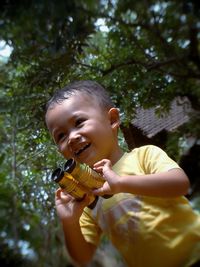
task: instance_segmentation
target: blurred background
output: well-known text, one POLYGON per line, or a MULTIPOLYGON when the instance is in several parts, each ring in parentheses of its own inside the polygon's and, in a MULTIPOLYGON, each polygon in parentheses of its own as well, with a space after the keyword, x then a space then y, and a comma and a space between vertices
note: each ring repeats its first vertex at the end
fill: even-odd
MULTIPOLYGON (((120 109, 122 123, 119 137, 122 148, 126 150, 149 143, 158 145, 180 164, 188 175, 191 182, 191 189, 187 196, 198 213, 200 209, 200 64, 200 2, 194 0, 172 1, 162 0, 158 1, 146 0, 134 1, 128 0, 2 0, 0 6, 0 143, 1 147, 0 164, 0 266, 33 267, 66 267, 72 266, 64 247, 62 232, 54 207, 54 192, 56 188, 50 178, 51 171, 65 160, 57 152, 57 151, 46 129, 44 118, 46 102, 57 88, 61 88, 71 81, 83 79, 94 79, 107 88, 114 102, 120 109)), ((123 266, 119 256, 104 237, 101 246, 90 266, 123 266)))

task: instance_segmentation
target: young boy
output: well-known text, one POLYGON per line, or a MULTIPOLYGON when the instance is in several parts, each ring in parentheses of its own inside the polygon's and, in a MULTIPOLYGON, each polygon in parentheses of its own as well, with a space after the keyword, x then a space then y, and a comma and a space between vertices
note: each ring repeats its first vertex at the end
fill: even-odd
POLYGON ((193 211, 187 199, 182 196, 187 194, 189 186, 188 179, 183 170, 158 147, 150 145, 134 149, 128 153, 123 152, 118 143, 118 130, 120 122, 118 109, 114 107, 105 90, 98 83, 91 81, 77 81, 56 92, 47 105, 46 120, 47 126, 61 154, 67 159, 72 158, 81 163, 85 163, 95 170, 103 175, 106 181, 102 187, 93 191, 99 198, 95 208, 91 209, 87 207, 90 199, 87 195, 82 201, 78 201, 58 188, 55 199, 57 212, 62 223, 67 249, 73 260, 79 264, 86 264, 91 260, 98 245, 102 234, 106 234, 121 254, 127 266, 142 267, 178 267, 191 266, 200 259, 200 216, 193 211), (107 198, 100 197, 107 194, 113 197, 107 198))

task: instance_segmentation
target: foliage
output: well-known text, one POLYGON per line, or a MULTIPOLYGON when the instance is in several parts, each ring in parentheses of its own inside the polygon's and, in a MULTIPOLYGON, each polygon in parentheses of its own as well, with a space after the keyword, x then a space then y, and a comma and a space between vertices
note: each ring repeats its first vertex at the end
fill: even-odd
POLYGON ((80 64, 82 64, 83 70, 80 77, 86 68, 90 66, 89 75, 93 69, 92 74, 106 85, 114 96, 117 103, 125 112, 129 121, 136 106, 142 105, 145 109, 156 105, 160 105, 160 111, 166 111, 169 107, 169 103, 177 96, 186 96, 190 99, 194 109, 200 109, 199 101, 200 97, 199 82, 200 72, 198 38, 199 7, 194 7, 190 1, 185 2, 184 4, 178 1, 162 1, 158 2, 152 1, 144 1, 137 4, 132 1, 118 1, 116 5, 111 5, 109 10, 102 12, 101 16, 108 28, 107 32, 97 32, 91 36, 79 57, 80 64), (186 5, 188 5, 189 10, 186 10, 186 5))
MULTIPOLYGON (((0 181, 0 212, 1 216, 0 227, 0 233, 4 241, 13 240, 15 250, 20 248, 20 241, 27 241, 38 267, 63 266, 67 260, 62 248, 63 241, 60 228, 54 213, 54 192, 55 188, 49 177, 53 168, 63 160, 58 154, 47 132, 44 121, 45 103, 55 89, 63 86, 71 80, 80 79, 95 79, 107 87, 113 100, 120 109, 123 123, 128 123, 134 115, 135 109, 140 105, 146 108, 158 106, 158 112, 168 111, 170 102, 176 97, 187 96, 195 111, 194 118, 168 141, 168 150, 175 154, 180 135, 192 135, 199 138, 200 77, 199 32, 199 21, 200 5, 194 0, 174 1, 150 1, 115 0, 109 1, 74 0, 68 1, 28 0, 3 0, 0 5, 0 40, 4 40, 14 49, 7 63, 0 62, 0 133, 1 151, 0 162, 1 166, 0 181)), ((124 144, 121 135, 119 140, 124 144)))
POLYGON ((20 253, 17 253, 12 249, 8 246, 9 245, 3 242, 5 241, 0 240, 0 248, 1 252, 0 259, 0 265, 6 267, 14 267, 12 266, 19 267, 29 267, 33 266, 32 262, 26 259, 24 259, 20 253))

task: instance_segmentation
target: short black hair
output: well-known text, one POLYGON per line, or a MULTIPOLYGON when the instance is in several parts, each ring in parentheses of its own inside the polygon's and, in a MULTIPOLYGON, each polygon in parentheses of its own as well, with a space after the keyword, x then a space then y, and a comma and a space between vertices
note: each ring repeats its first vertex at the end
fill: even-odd
POLYGON ((47 102, 46 107, 46 113, 49 108, 53 108, 54 104, 59 104, 73 95, 77 92, 87 93, 86 94, 91 97, 95 97, 99 103, 102 108, 109 109, 113 107, 114 105, 110 97, 105 89, 98 83, 94 81, 88 80, 83 80, 79 81, 75 81, 69 84, 63 88, 56 91, 55 92, 51 99, 47 102))

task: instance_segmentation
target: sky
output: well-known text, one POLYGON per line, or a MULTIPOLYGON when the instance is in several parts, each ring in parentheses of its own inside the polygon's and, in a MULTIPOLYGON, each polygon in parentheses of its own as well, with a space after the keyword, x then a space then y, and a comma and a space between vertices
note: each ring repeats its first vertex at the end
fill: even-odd
POLYGON ((0 40, 0 61, 5 61, 3 62, 7 61, 10 56, 12 52, 13 48, 7 44, 6 43, 4 40, 0 40))

